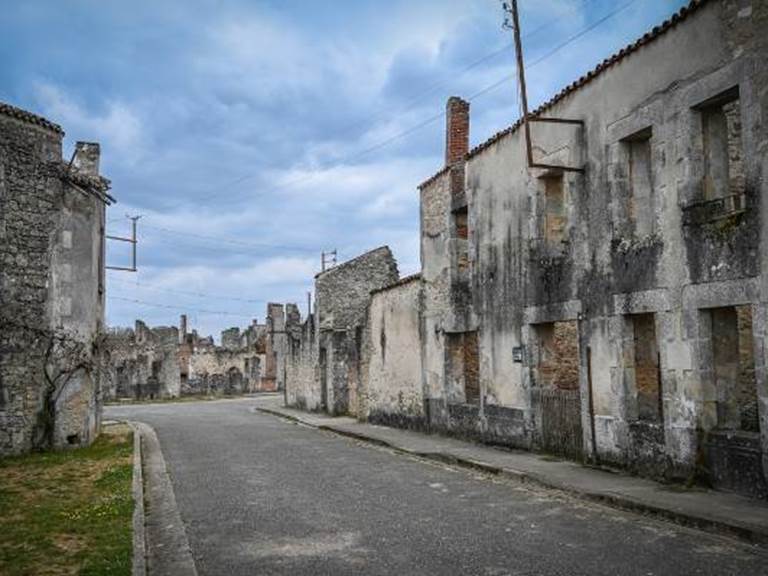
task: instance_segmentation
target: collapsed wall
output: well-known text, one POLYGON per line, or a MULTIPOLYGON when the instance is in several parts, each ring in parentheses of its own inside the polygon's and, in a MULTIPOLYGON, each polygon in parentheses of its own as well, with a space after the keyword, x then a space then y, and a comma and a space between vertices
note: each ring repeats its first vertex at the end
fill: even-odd
POLYGON ((149 327, 137 320, 135 329, 111 329, 107 340, 109 384, 105 389, 106 399, 144 399, 167 398, 189 395, 231 395, 258 392, 277 391, 282 383, 285 370, 285 319, 282 305, 270 303, 267 308, 267 324, 259 324, 256 320, 243 331, 236 327, 224 330, 221 335, 221 345, 215 345, 212 337, 200 337, 195 330, 188 332, 186 315, 182 315, 179 327, 149 327))
POLYGON ((180 376, 178 366, 177 350, 179 339, 179 330, 175 327, 160 327, 148 328, 144 322, 137 320, 134 329, 110 329, 107 335, 108 364, 109 383, 104 392, 106 399, 126 398, 149 399, 176 397, 180 395, 180 376))

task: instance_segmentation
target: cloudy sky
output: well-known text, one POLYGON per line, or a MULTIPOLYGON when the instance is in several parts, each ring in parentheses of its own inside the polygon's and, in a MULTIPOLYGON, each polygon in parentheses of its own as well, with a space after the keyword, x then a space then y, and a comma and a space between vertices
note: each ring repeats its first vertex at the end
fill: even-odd
MULTIPOLYGON (((445 98, 453 94, 472 100, 472 146, 513 122, 518 115, 510 31, 503 30, 500 0, 113 0, 0 0, 0 99, 45 116, 64 126, 66 156, 77 139, 102 143, 102 172, 111 180, 118 203, 108 210, 108 233, 124 236, 130 228, 126 215, 139 215, 139 273, 108 272, 108 320, 111 325, 131 325, 136 317, 154 324, 175 324, 184 310, 195 328, 206 334, 263 317, 266 301, 297 301, 303 310, 323 250, 337 249, 341 261, 384 243, 394 250, 402 274, 418 271, 418 184, 442 167, 445 98)), ((681 7, 682 0, 520 0, 530 100, 537 104, 681 7)), ((126 248, 112 242, 107 259, 112 266, 129 264, 126 248)))

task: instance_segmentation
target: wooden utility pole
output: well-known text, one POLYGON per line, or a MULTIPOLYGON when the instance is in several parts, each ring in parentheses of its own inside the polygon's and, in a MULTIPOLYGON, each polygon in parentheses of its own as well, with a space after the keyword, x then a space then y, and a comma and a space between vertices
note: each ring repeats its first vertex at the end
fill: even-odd
POLYGON ((530 122, 538 122, 573 125, 583 128, 584 122, 579 119, 570 119, 550 117, 544 117, 540 115, 532 116, 528 110, 527 90, 525 78, 525 70, 520 30, 518 5, 516 0, 509 0, 509 5, 506 0, 502 3, 505 14, 504 28, 512 28, 513 33, 516 55, 521 104, 522 108, 522 121, 525 139, 527 164, 529 168, 538 168, 548 170, 563 171, 583 173, 585 168, 562 165, 556 165, 534 162, 532 142, 530 127, 530 122), (508 21, 511 16, 511 23, 508 21))
MULTIPOLYGON (((527 162, 529 166, 533 165, 533 160, 530 129, 526 82, 525 81, 524 61, 523 57, 520 30, 517 0, 511 0, 511 6, 512 28, 513 32, 520 90, 520 96, 523 113, 522 120, 525 134, 527 162)), ((505 2, 504 6, 505 10, 510 10, 505 2)))

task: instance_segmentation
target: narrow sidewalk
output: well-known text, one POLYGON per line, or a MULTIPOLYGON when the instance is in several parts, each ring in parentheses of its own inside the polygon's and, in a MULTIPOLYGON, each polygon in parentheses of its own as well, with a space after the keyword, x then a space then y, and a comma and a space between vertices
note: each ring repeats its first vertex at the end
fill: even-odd
POLYGON ((588 500, 600 502, 614 507, 657 516, 688 526, 738 537, 768 547, 768 504, 734 494, 697 488, 687 489, 677 485, 667 485, 636 477, 581 465, 577 463, 522 451, 509 451, 445 437, 363 423, 349 417, 333 417, 284 407, 280 397, 259 399, 256 410, 290 419, 303 424, 385 446, 400 452, 420 457, 477 469, 564 492, 588 500))

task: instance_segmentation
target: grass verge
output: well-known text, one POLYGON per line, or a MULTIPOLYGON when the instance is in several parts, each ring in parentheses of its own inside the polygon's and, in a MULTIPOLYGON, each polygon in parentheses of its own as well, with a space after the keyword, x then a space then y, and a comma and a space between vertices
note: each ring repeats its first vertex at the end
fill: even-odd
POLYGON ((106 426, 98 439, 89 447, 68 451, 34 454, 0 460, 0 574, 10 576, 45 575, 53 576, 78 574, 84 576, 129 575, 131 571, 132 543, 132 461, 133 445, 131 428, 121 425, 106 426))
POLYGON ((173 397, 148 399, 150 398, 135 399, 131 398, 112 400, 104 403, 108 406, 115 406, 139 404, 155 404, 178 403, 209 401, 244 397, 237 395, 190 395, 184 396, 173 397))

